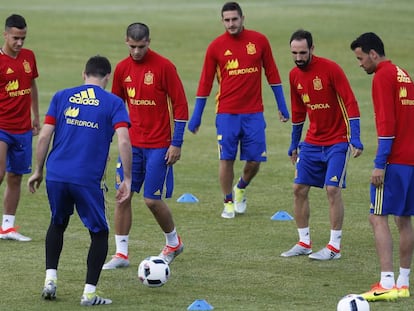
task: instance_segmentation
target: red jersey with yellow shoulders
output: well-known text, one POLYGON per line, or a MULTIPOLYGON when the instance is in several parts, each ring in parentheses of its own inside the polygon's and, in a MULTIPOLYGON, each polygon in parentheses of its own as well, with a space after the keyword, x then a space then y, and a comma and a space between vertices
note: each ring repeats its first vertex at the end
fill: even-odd
POLYGON ((261 91, 262 83, 262 66, 265 70, 265 74, 269 85, 280 85, 281 81, 277 66, 273 57, 271 47, 268 40, 263 34, 250 30, 244 29, 237 35, 231 35, 227 32, 218 37, 210 43, 207 49, 197 92, 196 97, 208 97, 211 91, 215 76, 217 76, 219 87, 216 97, 216 113, 244 114, 262 112, 264 110, 261 91))
POLYGON ((147 148, 164 148, 170 146, 173 134, 174 121, 188 121, 188 105, 183 86, 176 69, 172 62, 153 51, 149 49, 144 57, 141 61, 135 61, 129 56, 118 63, 115 69, 112 87, 112 93, 124 99, 128 106, 129 113, 131 124, 129 131, 131 143, 134 147, 147 148))
POLYGON ((19 134, 32 130, 31 113, 31 91, 32 81, 38 77, 38 73, 34 54, 31 50, 25 49, 21 49, 16 58, 11 57, 7 55, 0 50, 0 129, 15 134, 19 134))
POLYGON ((393 142, 391 152, 387 159, 388 163, 395 164, 414 165, 414 145, 412 141, 414 130, 414 85, 412 80, 408 73, 403 69, 388 60, 379 63, 376 69, 372 84, 372 95, 378 139, 388 139, 393 138, 393 142))
POLYGON ((310 144, 322 146, 327 146, 343 142, 349 142, 350 131, 349 128, 349 119, 359 118, 360 114, 358 105, 349 83, 349 82, 340 66, 331 60, 313 55, 310 63, 303 69, 296 67, 291 70, 289 75, 291 100, 292 124, 300 124, 305 122, 307 114, 309 119, 309 126, 304 141, 310 144))

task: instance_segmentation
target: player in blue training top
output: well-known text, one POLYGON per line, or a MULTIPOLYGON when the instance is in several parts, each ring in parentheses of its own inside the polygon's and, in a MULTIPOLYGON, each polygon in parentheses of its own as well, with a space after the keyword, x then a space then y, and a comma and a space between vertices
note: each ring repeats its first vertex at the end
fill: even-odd
POLYGON ((91 241, 87 261, 86 281, 80 305, 99 305, 113 303, 110 299, 102 298, 96 295, 96 287, 108 250, 108 226, 105 214, 104 194, 101 186, 112 138, 116 131, 118 139, 118 146, 123 165, 124 179, 116 194, 117 201, 122 202, 130 196, 131 186, 131 163, 132 153, 128 130, 130 123, 128 114, 122 99, 104 90, 109 80, 111 65, 107 58, 100 56, 94 56, 88 60, 83 74, 85 85, 59 91, 53 97, 46 115, 44 125, 39 135, 36 151, 36 169, 28 181, 29 189, 33 194, 43 180, 43 169, 50 144, 53 136, 53 144, 46 163, 46 186, 51 212, 51 220, 46 237, 46 277, 42 296, 46 299, 56 299, 57 269, 63 245, 64 234, 75 207, 85 227, 89 230, 91 241))

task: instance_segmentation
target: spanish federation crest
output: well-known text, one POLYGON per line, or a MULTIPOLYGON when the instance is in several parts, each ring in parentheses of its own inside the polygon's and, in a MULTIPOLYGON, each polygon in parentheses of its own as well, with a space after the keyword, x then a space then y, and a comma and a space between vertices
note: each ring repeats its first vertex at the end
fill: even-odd
POLYGON ((247 54, 252 55, 256 54, 256 49, 255 44, 254 44, 250 42, 248 42, 250 43, 246 45, 247 54))
POLYGON ((318 77, 316 77, 313 81, 313 86, 314 90, 317 90, 318 91, 323 89, 323 87, 321 79, 318 77))
POLYGON ((153 84, 154 82, 154 74, 150 71, 146 73, 145 72, 144 80, 144 84, 149 85, 153 84))
POLYGON ((26 73, 30 73, 31 71, 30 63, 28 61, 24 60, 23 65, 24 69, 26 73))

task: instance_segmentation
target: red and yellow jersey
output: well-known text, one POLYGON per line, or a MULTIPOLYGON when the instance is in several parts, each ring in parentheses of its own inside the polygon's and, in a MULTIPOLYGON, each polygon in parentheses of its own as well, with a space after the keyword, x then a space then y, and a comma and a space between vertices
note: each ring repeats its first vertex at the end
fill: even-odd
POLYGON ((262 83, 262 68, 264 68, 267 80, 270 85, 279 85, 281 82, 277 66, 273 57, 271 47, 266 37, 258 32, 244 29, 237 35, 231 35, 227 32, 217 38, 211 42, 207 49, 197 92, 196 97, 209 97, 212 88, 215 76, 217 76, 219 86, 216 98, 216 113, 228 113, 243 114, 261 112, 264 110, 261 91, 262 83))
POLYGON ((31 105, 32 101, 31 97, 32 85, 33 80, 38 77, 38 73, 34 53, 30 50, 26 49, 22 49, 15 59, 5 54, 0 51, 0 129, 12 133, 17 134, 26 132, 32 129, 31 114, 31 105))
POLYGON ((129 56, 120 62, 115 68, 112 88, 112 92, 122 98, 127 103, 131 122, 131 127, 129 131, 131 143, 134 147, 149 148, 164 148, 170 146, 173 134, 174 120, 179 121, 188 121, 188 105, 183 86, 176 69, 172 62, 151 50, 150 49, 141 61, 135 61, 129 56))
POLYGON ((296 67, 291 70, 289 75, 290 83, 292 122, 294 124, 300 124, 305 122, 307 115, 309 119, 309 126, 304 141, 311 144, 325 146, 343 142, 348 142, 350 133, 349 124, 349 119, 360 118, 359 108, 356 100, 349 83, 342 69, 337 64, 330 60, 313 55, 310 63, 303 69, 296 67))
POLYGON ((388 157, 387 162, 394 164, 414 165, 414 145, 412 142, 412 138, 414 131, 414 85, 412 79, 406 71, 387 60, 379 63, 376 69, 372 84, 372 94, 376 125, 378 138, 383 139, 394 138, 391 153, 388 157))

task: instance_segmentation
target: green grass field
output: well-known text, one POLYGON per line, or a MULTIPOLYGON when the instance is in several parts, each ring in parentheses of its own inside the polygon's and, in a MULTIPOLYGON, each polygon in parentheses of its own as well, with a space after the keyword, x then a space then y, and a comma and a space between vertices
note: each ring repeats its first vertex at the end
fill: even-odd
MULTIPOLYGON (((248 190, 249 207, 246 215, 230 220, 221 219, 222 201, 217 175, 218 167, 215 137, 213 92, 205 109, 201 130, 196 136, 186 132, 182 158, 176 166, 176 186, 173 198, 169 201, 178 228, 186 247, 185 251, 171 266, 172 276, 164 287, 153 289, 142 286, 136 276, 138 264, 145 256, 158 254, 165 241, 162 233, 143 203, 141 195, 135 195, 133 228, 130 234, 130 253, 131 267, 116 271, 103 271, 98 288, 114 301, 113 305, 97 307, 106 310, 176 311, 185 310, 195 299, 204 299, 218 311, 246 310, 250 311, 277 310, 307 311, 336 310, 337 301, 346 294, 366 291, 380 277, 371 228, 367 220, 369 205, 369 178, 376 147, 376 140, 370 96, 371 78, 359 67, 348 44, 364 31, 376 31, 384 40, 387 56, 414 75, 412 52, 414 45, 414 3, 410 0, 250 0, 241 3, 246 17, 245 26, 262 32, 270 39, 283 81, 287 99, 289 98, 288 73, 293 66, 288 41, 292 32, 302 27, 314 33, 315 54, 331 58, 340 64, 348 76, 360 105, 361 115, 361 133, 365 151, 361 157, 350 161, 348 172, 348 187, 343 193, 346 209, 343 231, 343 258, 332 262, 314 262, 305 257, 288 259, 279 257, 280 253, 291 247, 298 240, 294 221, 271 221, 271 216, 280 209, 292 213, 292 182, 294 170, 287 155, 290 138, 290 124, 281 124, 278 120, 272 92, 265 82, 263 91, 267 124, 268 160, 248 190), (194 204, 177 204, 176 199, 185 192, 193 193, 201 202, 194 204)), ((150 25, 153 49, 171 59, 176 65, 185 86, 191 113, 205 50, 210 41, 223 32, 219 14, 224 1, 210 0, 195 0, 109 1, 17 0, 0 2, 0 22, 13 12, 26 16, 29 28, 25 47, 33 49, 37 56, 40 75, 38 82, 41 104, 41 116, 45 113, 51 96, 59 89, 82 83, 81 74, 85 61, 94 54, 106 55, 114 65, 128 54, 124 41, 125 27, 136 20, 150 25)), ((58 301, 43 301, 40 296, 44 278, 44 238, 49 222, 49 210, 44 184, 34 196, 24 186, 16 221, 22 233, 33 238, 28 244, 0 240, 0 310, 78 310, 84 282, 89 236, 75 214, 67 231, 59 269, 58 301)), ((311 232, 315 251, 324 246, 329 239, 328 207, 324 189, 312 189, 311 194, 311 232)), ((413 310, 413 297, 393 303, 370 303, 371 310, 413 310)), ((113 184, 115 164, 114 159, 108 164, 109 185, 113 184)), ((113 227, 114 189, 110 187, 110 222, 113 227)), ((110 236, 110 255, 115 249, 112 230, 110 236)), ((236 177, 240 174, 242 163, 236 163, 236 177)), ((115 144, 111 158, 116 159, 115 144)))

